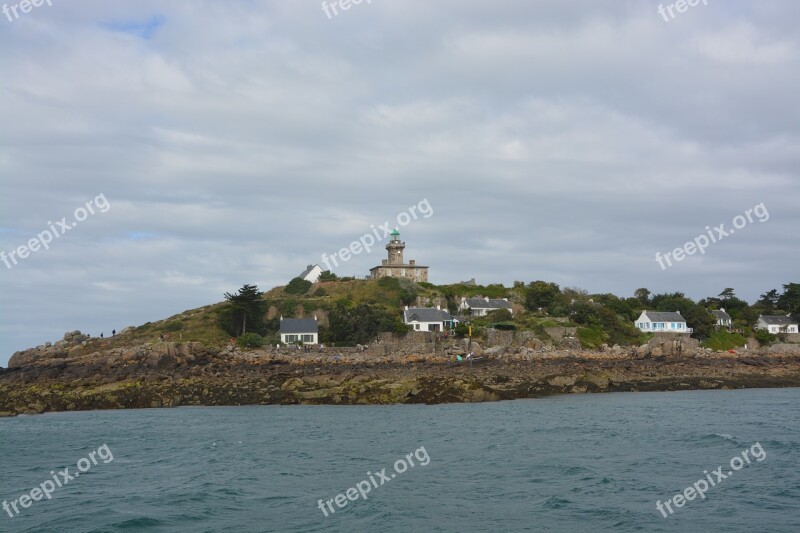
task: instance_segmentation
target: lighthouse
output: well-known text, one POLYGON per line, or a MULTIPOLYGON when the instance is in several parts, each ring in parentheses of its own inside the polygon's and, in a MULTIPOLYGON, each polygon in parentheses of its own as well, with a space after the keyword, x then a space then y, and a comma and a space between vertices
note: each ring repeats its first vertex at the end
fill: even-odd
POLYGON ((401 241, 399 232, 396 227, 390 234, 390 240, 386 245, 387 255, 387 259, 382 260, 382 265, 370 268, 370 278, 375 279, 379 279, 383 277, 390 277, 411 279, 416 282, 428 280, 428 267, 415 264, 415 260, 411 260, 406 264, 404 261, 404 256, 405 242, 401 241))

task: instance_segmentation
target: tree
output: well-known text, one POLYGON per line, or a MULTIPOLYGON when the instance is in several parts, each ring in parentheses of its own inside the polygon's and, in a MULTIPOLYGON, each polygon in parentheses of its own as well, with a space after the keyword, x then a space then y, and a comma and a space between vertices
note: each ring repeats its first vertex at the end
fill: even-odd
POLYGON ((723 303, 728 300, 735 297, 735 292, 733 288, 725 288, 718 296, 723 302, 723 303))
POLYGON ((339 279, 337 275, 329 270, 324 270, 320 275, 318 279, 319 282, 336 281, 339 279))
POLYGON ((525 305, 527 309, 534 311, 540 308, 551 308, 561 294, 560 287, 556 284, 543 281, 535 281, 530 283, 526 290, 525 299, 525 305))
POLYGON ((258 348, 262 347, 266 343, 263 337, 255 333, 245 333, 238 337, 237 342, 238 346, 246 348, 258 348))
POLYGON ((800 314, 800 283, 789 283, 783 285, 784 292, 778 299, 777 304, 778 308, 793 315, 797 315, 800 314))
POLYGON ((597 319, 602 326, 607 336, 607 341, 609 344, 628 345, 636 345, 641 344, 642 338, 642 332, 637 328, 625 317, 621 317, 610 308, 600 306, 597 319))
POLYGON ((513 315, 509 310, 505 309, 496 309, 486 314, 486 317, 489 322, 500 322, 509 321, 513 320, 513 315))
POLYGON ((581 325, 591 326, 599 324, 599 311, 602 307, 588 302, 577 301, 570 304, 567 308, 570 318, 574 322, 581 325))
POLYGON ((634 296, 642 305, 642 306, 646 307, 650 305, 650 298, 651 292, 646 288, 640 288, 634 291, 634 296))
POLYGON ((664 311, 679 312, 685 317, 687 312, 696 305, 694 301, 688 298, 681 292, 676 292, 672 293, 663 293, 657 294, 652 297, 651 304, 657 311, 664 311))
POLYGON ((220 315, 220 324, 230 335, 237 336, 245 334, 248 330, 258 333, 259 331, 263 332, 263 326, 264 304, 257 286, 246 284, 239 289, 238 294, 224 293, 227 305, 220 315))
POLYGON ((374 340, 380 332, 394 332, 400 334, 405 334, 409 330, 398 313, 389 311, 381 307, 368 304, 360 304, 351 308, 340 300, 329 313, 328 318, 329 326, 324 332, 325 342, 342 342, 350 344, 366 344, 374 340))
POLYGON ((301 295, 306 293, 312 285, 312 283, 308 281, 298 277, 291 279, 288 285, 284 288, 284 292, 288 294, 301 295))
POLYGON ((716 319, 705 308, 699 305, 694 305, 689 309, 683 315, 687 322, 687 326, 692 327, 693 331, 692 336, 696 338, 704 339, 709 337, 715 331, 716 319))
POLYGON ((776 289, 773 289, 761 295, 759 299, 754 306, 761 310, 763 314, 770 314, 774 312, 778 305, 780 295, 776 289))

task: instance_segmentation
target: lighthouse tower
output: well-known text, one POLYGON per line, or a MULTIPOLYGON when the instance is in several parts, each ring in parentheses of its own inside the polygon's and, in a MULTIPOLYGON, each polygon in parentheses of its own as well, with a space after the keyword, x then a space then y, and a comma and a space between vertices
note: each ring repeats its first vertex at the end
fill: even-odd
POLYGON ((390 234, 392 238, 386 246, 386 250, 388 251, 388 265, 401 265, 404 263, 403 258, 403 251, 405 247, 405 243, 399 240, 399 231, 395 228, 390 234))
POLYGON ((404 254, 405 242, 401 241, 399 237, 399 231, 395 228, 390 234, 391 238, 385 247, 388 253, 388 258, 382 260, 382 265, 370 268, 370 278, 377 279, 384 277, 404 278, 419 282, 428 280, 428 267, 416 264, 415 260, 410 260, 408 264, 404 263, 404 254))

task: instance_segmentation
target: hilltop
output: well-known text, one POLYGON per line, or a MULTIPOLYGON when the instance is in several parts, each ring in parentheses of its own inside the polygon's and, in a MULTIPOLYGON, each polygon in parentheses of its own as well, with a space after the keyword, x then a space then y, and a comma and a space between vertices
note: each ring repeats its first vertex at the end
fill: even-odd
MULTIPOLYGON (((352 346, 371 343, 382 333, 405 334, 408 330, 402 319, 403 307, 439 307, 458 317, 463 325, 454 332, 459 338, 466 337, 470 325, 473 340, 485 343, 487 332, 495 330, 512 331, 514 336, 526 332, 546 345, 556 348, 600 349, 604 346, 635 347, 647 343, 654 335, 640 331, 632 324, 643 310, 679 311, 693 330, 692 337, 711 349, 724 350, 770 344, 779 340, 797 342, 796 336, 779 337, 753 329, 759 314, 792 314, 800 318, 800 283, 785 284, 783 295, 774 290, 765 293, 759 301, 751 305, 737 298, 733 289, 725 289, 720 295, 695 302, 679 292, 651 295, 647 289, 637 289, 635 296, 624 298, 611 294, 590 294, 580 289, 566 288, 545 281, 515 282, 511 288, 498 284, 484 286, 465 283, 442 285, 391 278, 360 280, 337 277, 327 272, 314 285, 297 278, 290 283, 261 293, 251 285, 258 304, 245 311, 236 310, 231 299, 183 312, 164 319, 126 328, 107 341, 110 348, 121 348, 169 340, 179 342, 198 342, 211 348, 224 349, 232 339, 241 337, 243 317, 246 333, 256 334, 256 344, 239 342, 242 348, 277 344, 281 317, 289 318, 318 317, 321 342, 329 346, 352 346), (484 297, 509 300, 511 313, 498 311, 485 317, 475 317, 459 312, 460 300, 465 297, 484 297), (730 328, 717 328, 710 310, 727 309, 733 321, 730 328)), ((10 368, 18 363, 20 355, 15 353, 9 364, 10 368)), ((236 299, 236 294, 225 294, 236 299)))

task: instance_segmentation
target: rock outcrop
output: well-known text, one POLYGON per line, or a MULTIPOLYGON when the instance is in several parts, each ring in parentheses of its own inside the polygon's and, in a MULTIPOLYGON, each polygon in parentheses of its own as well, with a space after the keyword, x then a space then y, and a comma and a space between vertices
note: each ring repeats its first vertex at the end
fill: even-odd
POLYGON ((14 354, 8 369, 0 369, 0 416, 70 410, 167 407, 186 405, 304 404, 366 404, 476 402, 538 397, 552 394, 618 391, 641 391, 800 386, 800 345, 786 344, 735 353, 715 353, 679 339, 660 339, 640 347, 603 346, 600 351, 558 350, 539 344, 531 337, 520 343, 487 347, 448 338, 426 343, 411 338, 404 348, 387 340, 359 348, 304 351, 286 347, 246 351, 231 346, 223 351, 195 342, 159 342, 134 346, 119 345, 119 340, 89 338, 79 332, 71 332, 61 341, 14 354), (469 349, 473 354, 473 360, 462 359, 469 349))

